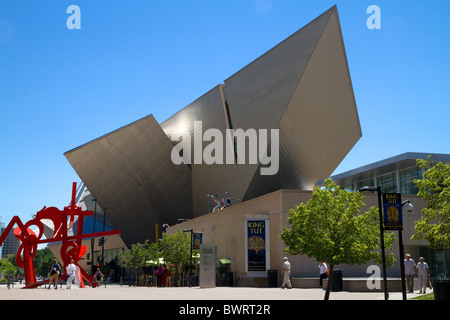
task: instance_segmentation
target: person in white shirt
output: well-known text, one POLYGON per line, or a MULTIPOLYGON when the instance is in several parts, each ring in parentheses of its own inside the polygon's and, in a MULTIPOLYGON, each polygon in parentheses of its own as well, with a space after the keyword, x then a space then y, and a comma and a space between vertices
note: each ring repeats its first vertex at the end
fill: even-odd
POLYGON ((81 279, 81 275, 80 268, 77 264, 76 266, 75 279, 75 288, 80 288, 81 286, 80 287, 81 279))
POLYGON ((410 254, 406 254, 404 261, 404 266, 406 282, 407 288, 409 293, 413 293, 414 289, 414 277, 416 269, 416 265, 413 259, 412 260, 410 254))
POLYGON ((320 276, 320 285, 322 288, 323 284, 323 279, 326 279, 328 276, 328 268, 326 264, 327 263, 321 262, 320 263, 318 267, 320 271, 319 270, 320 276))
POLYGON ((430 275, 428 264, 425 262, 423 257, 420 257, 416 267, 418 271, 419 285, 420 290, 419 293, 426 293, 426 286, 427 288, 429 273, 430 275))
POLYGON ((289 262, 287 257, 284 257, 283 260, 283 266, 281 272, 281 273, 283 276, 283 282, 281 287, 283 290, 286 285, 288 289, 292 289, 291 283, 290 280, 290 274, 291 266, 289 262))
POLYGON ((70 263, 66 268, 67 274, 68 275, 67 282, 67 289, 71 289, 72 287, 73 282, 75 279, 76 266, 73 259, 72 260, 71 258, 70 263))

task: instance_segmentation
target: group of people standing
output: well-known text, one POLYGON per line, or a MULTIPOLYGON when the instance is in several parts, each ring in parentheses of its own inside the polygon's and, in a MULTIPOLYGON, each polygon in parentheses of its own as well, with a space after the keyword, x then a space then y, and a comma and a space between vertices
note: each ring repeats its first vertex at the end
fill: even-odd
POLYGON ((159 265, 159 266, 157 269, 156 275, 157 281, 157 286, 160 287, 167 287, 171 286, 171 278, 172 274, 170 271, 169 267, 165 265, 163 266, 159 265))
MULTIPOLYGON (((430 271, 427 263, 425 262, 423 257, 419 257, 419 261, 416 265, 410 254, 406 254, 404 261, 404 266, 407 289, 409 293, 414 293, 414 277, 418 275, 420 289, 419 293, 426 293, 427 286, 431 287, 430 271)), ((292 288, 290 280, 291 265, 290 264, 287 257, 283 257, 283 266, 281 272, 283 279, 281 289, 287 287, 288 289, 292 288)), ((320 286, 324 285, 323 284, 323 279, 328 279, 329 270, 325 262, 320 262, 318 267, 320 276, 320 286)))
MULTIPOLYGON (((75 287, 79 286, 79 280, 77 276, 77 271, 80 269, 74 263, 74 259, 70 259, 70 264, 67 265, 66 269, 67 275, 68 277, 66 282, 67 288, 67 289, 71 289, 73 285, 73 282, 75 282, 75 287)), ((57 260, 58 259, 54 259, 52 264, 51 266, 51 270, 49 278, 49 285, 48 289, 51 289, 51 284, 54 280, 55 282, 54 289, 58 289, 58 283, 61 272, 61 267, 57 260)))
MULTIPOLYGON (((69 263, 66 267, 67 279, 66 284, 66 288, 69 289, 76 288, 80 287, 80 276, 79 274, 80 270, 78 266, 74 264, 74 260, 72 258, 69 263)), ((49 285, 48 289, 51 289, 51 285, 54 280, 54 289, 57 289, 58 285, 59 278, 61 273, 61 267, 56 258, 52 262, 49 278, 49 285)), ((94 275, 94 280, 98 283, 103 280, 103 275, 98 267, 94 275)))

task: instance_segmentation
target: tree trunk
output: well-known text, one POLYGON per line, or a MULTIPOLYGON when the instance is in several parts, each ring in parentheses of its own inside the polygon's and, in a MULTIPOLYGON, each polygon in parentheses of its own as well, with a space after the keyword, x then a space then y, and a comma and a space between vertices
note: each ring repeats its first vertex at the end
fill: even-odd
POLYGON ((329 300, 330 293, 331 289, 332 282, 334 265, 332 264, 330 264, 328 279, 327 287, 326 290, 324 300, 329 300))

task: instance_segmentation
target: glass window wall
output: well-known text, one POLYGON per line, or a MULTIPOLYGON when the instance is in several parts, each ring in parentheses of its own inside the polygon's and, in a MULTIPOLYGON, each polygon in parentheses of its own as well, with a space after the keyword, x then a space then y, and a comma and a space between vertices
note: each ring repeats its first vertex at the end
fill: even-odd
POLYGON ((383 175, 377 177, 377 185, 381 187, 381 191, 384 193, 396 193, 397 191, 397 176, 395 172, 383 175))
POLYGON ((418 193, 418 189, 413 182, 414 179, 422 179, 422 169, 418 167, 414 167, 412 168, 406 169, 399 172, 400 174, 400 183, 401 193, 404 194, 411 194, 415 195, 418 193))
POLYGON ((363 187, 366 186, 372 186, 376 185, 374 183, 374 179, 372 178, 368 179, 367 179, 359 181, 356 184, 356 190, 358 190, 363 187))

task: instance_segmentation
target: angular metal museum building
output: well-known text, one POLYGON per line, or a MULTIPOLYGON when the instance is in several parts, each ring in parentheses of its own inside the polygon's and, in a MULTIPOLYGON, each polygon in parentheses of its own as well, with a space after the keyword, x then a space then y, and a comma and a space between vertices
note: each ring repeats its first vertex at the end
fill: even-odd
POLYGON ((114 227, 121 230, 121 237, 127 245, 159 237, 159 226, 176 224, 179 219, 192 219, 206 215, 213 207, 210 194, 227 195, 233 202, 245 202, 281 189, 311 190, 318 180, 329 177, 362 135, 337 9, 332 7, 314 20, 162 123, 158 123, 152 114, 65 153, 66 157, 101 208, 107 208, 106 215, 114 227), (203 134, 209 130, 224 136, 224 142, 216 145, 230 161, 211 163, 194 160, 194 152, 207 150, 214 141, 203 134), (249 158, 256 142, 262 149, 271 151, 272 158, 277 160, 276 173, 263 175, 261 170, 269 166, 262 156, 253 161, 249 158), (276 142, 271 135, 257 142, 247 137, 244 148, 237 148, 236 130, 243 132, 277 132, 276 142), (175 148, 182 141, 192 147, 192 155, 184 149, 181 153, 175 148), (190 158, 180 163, 173 162, 174 151, 182 159, 190 158))

